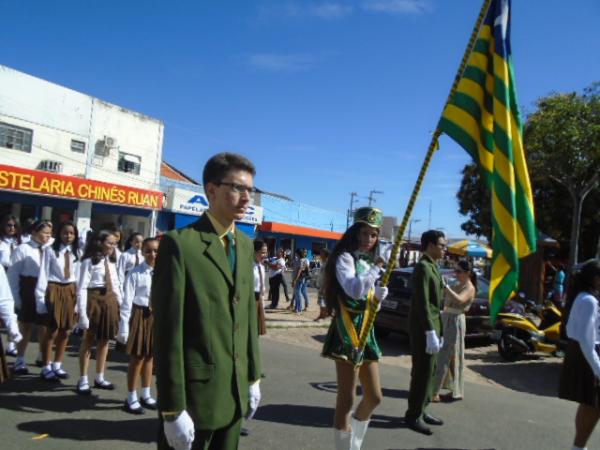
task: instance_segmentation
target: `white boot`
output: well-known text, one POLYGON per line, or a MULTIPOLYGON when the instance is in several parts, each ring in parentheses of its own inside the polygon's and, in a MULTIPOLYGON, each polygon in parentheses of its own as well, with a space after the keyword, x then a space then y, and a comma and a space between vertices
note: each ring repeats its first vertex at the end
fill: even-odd
POLYGON ((353 417, 351 418, 352 434, 350 450, 360 450, 370 421, 368 420, 364 421, 360 421, 353 417))
POLYGON ((350 450, 350 445, 351 441, 352 433, 334 428, 334 432, 335 450, 350 450))

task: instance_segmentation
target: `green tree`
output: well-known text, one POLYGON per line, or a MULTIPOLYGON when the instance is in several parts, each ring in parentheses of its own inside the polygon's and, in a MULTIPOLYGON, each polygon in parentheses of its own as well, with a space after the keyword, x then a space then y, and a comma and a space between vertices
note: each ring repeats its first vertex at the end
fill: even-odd
POLYGON ((476 163, 470 163, 465 166, 462 171, 462 179, 460 188, 456 196, 459 203, 459 212, 463 215, 468 216, 468 220, 461 224, 461 229, 470 235, 474 235, 479 238, 484 237, 490 242, 492 233, 491 214, 489 191, 478 167, 476 163))

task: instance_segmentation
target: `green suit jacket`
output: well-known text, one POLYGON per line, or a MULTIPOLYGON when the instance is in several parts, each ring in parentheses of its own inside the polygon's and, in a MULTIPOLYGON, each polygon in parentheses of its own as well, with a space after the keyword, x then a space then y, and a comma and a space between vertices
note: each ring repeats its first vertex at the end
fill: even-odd
POLYGON ((259 379, 261 374, 258 339, 257 311, 253 283, 253 246, 251 240, 239 230, 235 230, 236 260, 235 278, 231 273, 225 250, 208 217, 204 215, 195 223, 185 228, 168 232, 161 241, 154 272, 151 298, 155 324, 154 349, 159 411, 167 412, 187 410, 194 422, 196 429, 211 430, 222 428, 246 413, 248 404, 248 388, 250 383, 259 379))
POLYGON ((409 316, 409 325, 411 336, 420 340, 425 340, 425 331, 435 330, 439 338, 442 336, 442 329, 440 312, 443 302, 443 281, 438 269, 437 263, 425 253, 415 267, 411 281, 412 285, 411 305, 409 316))

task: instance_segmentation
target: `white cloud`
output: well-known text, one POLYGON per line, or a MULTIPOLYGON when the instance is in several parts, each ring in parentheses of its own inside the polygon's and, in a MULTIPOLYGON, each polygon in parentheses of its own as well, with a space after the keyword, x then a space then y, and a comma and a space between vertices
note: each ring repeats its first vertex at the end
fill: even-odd
POLYGON ((401 14, 419 14, 429 12, 432 10, 431 5, 425 0, 365 0, 362 5, 365 10, 375 12, 400 15, 401 14))
POLYGON ((329 20, 339 19, 352 14, 356 8, 352 5, 347 3, 330 1, 318 2, 308 2, 288 1, 266 6, 262 5, 259 9, 259 17, 264 20, 285 19, 292 19, 313 18, 329 20))
POLYGON ((279 72, 294 72, 311 70, 316 63, 316 58, 309 54, 283 54, 257 53, 249 56, 247 62, 250 66, 256 69, 279 72))

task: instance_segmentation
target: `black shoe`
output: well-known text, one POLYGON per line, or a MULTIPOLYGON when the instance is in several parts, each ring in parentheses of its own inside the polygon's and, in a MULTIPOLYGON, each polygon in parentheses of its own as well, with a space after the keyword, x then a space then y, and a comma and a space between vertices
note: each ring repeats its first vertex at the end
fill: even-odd
POLYGON ((419 419, 414 420, 408 419, 405 418, 405 422, 408 428, 412 429, 412 430, 417 432, 428 436, 433 434, 433 433, 430 428, 429 428, 419 419))
POLYGON ((16 375, 28 375, 29 373, 29 371, 26 365, 24 364, 22 365, 15 365, 13 372, 16 375))
POLYGON ((247 428, 242 427, 240 431, 240 435, 243 436, 247 436, 251 433, 250 432, 247 428))
POLYGON ((53 370, 42 370, 40 374, 40 378, 44 381, 49 382, 60 382, 60 378, 57 375, 53 370))
POLYGON ((103 382, 99 382, 96 380, 94 380, 94 387, 99 389, 106 390, 113 390, 115 389, 115 385, 112 383, 105 380, 101 381, 103 382))
POLYGON ((444 423, 441 419, 429 414, 423 414, 423 421, 428 424, 433 425, 441 426, 444 423))
POLYGON ((141 415, 145 414, 145 411, 139 402, 135 402, 134 404, 137 403, 139 407, 135 408, 134 408, 128 403, 127 399, 124 403, 123 408, 124 411, 135 415, 141 415))
POLYGON ((6 356, 15 357, 19 356, 18 355, 18 352, 16 348, 14 348, 10 350, 6 350, 5 353, 6 356))
POLYGON ((36 359, 35 364, 36 366, 40 368, 44 366, 45 365, 43 361, 39 359, 36 359))
POLYGON ((152 410, 157 410, 157 404, 155 400, 152 402, 148 402, 147 399, 141 398, 139 401, 142 406, 147 409, 152 410))
POLYGON ((84 387, 79 383, 78 382, 76 389, 76 393, 83 396, 87 396, 91 395, 91 390, 88 383, 87 385, 87 383, 83 385, 84 387))

